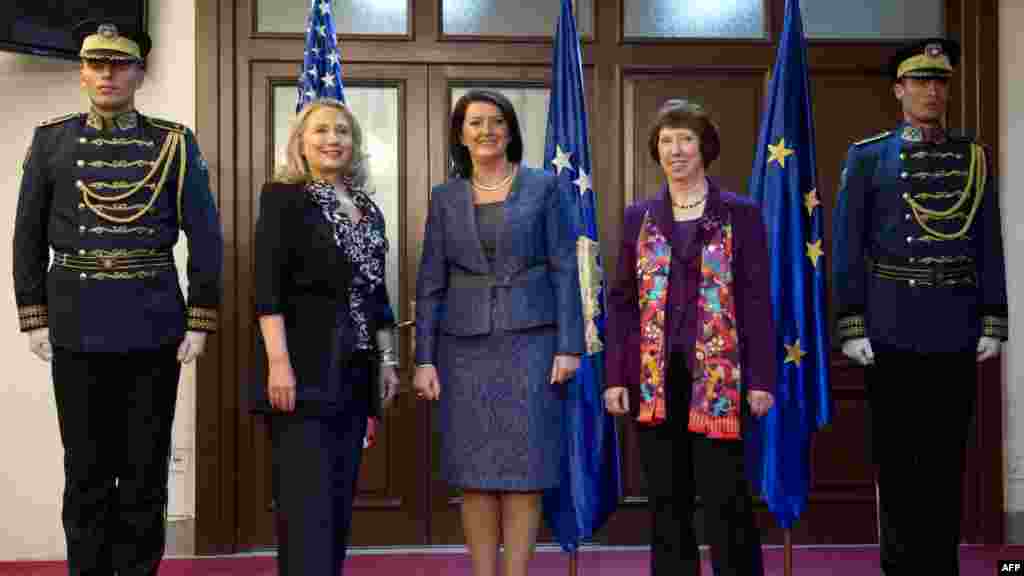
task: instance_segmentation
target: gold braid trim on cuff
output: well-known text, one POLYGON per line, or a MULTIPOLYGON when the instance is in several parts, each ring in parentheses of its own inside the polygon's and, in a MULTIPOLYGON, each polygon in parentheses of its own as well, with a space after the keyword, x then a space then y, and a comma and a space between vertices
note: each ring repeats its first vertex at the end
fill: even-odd
POLYGON ((993 316, 982 316, 983 327, 982 334, 989 337, 997 338, 1001 340, 1007 340, 1009 335, 1008 330, 1008 319, 1003 317, 993 316))
POLYGON ((856 315, 843 318, 838 321, 838 335, 840 339, 844 341, 859 338, 866 337, 865 322, 863 315, 856 315))
POLYGON ((18 308, 19 322, 21 331, 27 331, 35 329, 48 327, 48 307, 45 305, 30 305, 24 306, 18 308))
POLYGON ((210 332, 216 331, 218 326, 218 310, 209 308, 189 307, 187 318, 187 330, 196 330, 210 332))

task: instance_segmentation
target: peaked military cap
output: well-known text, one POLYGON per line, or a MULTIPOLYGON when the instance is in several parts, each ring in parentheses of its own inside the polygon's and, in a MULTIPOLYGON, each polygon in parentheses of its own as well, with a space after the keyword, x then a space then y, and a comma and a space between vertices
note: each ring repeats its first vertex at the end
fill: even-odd
POLYGON ((130 61, 144 61, 150 50, 152 45, 150 37, 136 25, 130 24, 125 22, 88 20, 80 23, 75 27, 73 32, 76 42, 80 47, 79 56, 84 59, 99 60, 130 61))
POLYGON ((923 78, 949 78, 959 61, 960 55, 960 45, 955 41, 942 38, 930 38, 911 42, 900 49, 889 62, 890 74, 894 82, 906 77, 923 78))

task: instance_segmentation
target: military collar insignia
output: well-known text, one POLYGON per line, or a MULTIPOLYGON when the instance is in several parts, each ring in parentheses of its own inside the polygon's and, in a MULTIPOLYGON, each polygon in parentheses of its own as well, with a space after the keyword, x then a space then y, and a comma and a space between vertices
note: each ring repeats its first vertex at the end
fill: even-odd
POLYGON ((901 137, 905 142, 916 143, 927 143, 940 144, 946 141, 945 129, 934 127, 918 127, 910 125, 905 125, 901 133, 901 137))
POLYGON ((104 124, 103 117, 99 114, 94 111, 95 110, 90 110, 87 116, 86 121, 86 125, 93 129, 97 131, 104 131, 104 124))
POLYGON ((92 108, 87 115, 86 123, 89 127, 99 131, 104 131, 108 126, 112 129, 124 131, 134 130, 138 125, 138 113, 133 110, 119 114, 111 119, 106 119, 92 108))
POLYGON ((138 125, 138 115, 134 110, 117 115, 114 119, 114 123, 117 127, 119 129, 123 131, 134 130, 138 125))

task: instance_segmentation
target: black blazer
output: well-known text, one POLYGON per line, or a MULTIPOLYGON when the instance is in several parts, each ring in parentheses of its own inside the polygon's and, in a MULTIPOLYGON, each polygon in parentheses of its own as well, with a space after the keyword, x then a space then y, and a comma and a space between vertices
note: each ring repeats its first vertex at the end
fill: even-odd
MULTIPOLYGON (((266 183, 261 191, 260 212, 256 225, 254 242, 255 274, 255 308, 257 316, 281 314, 284 318, 285 332, 291 364, 296 376, 296 412, 333 413, 343 410, 351 398, 370 398, 370 414, 380 416, 377 358, 370 362, 370 381, 350 382, 348 367, 355 345, 355 331, 349 311, 349 290, 352 280, 352 269, 347 257, 336 245, 331 224, 326 221, 319 206, 300 184, 266 183)), ((267 359, 261 334, 256 355, 260 359, 257 377, 249 384, 247 404, 252 412, 274 412, 266 395, 267 359)), ((369 315, 371 336, 379 327, 393 323, 385 285, 381 285, 370 301, 377 311, 369 315)))

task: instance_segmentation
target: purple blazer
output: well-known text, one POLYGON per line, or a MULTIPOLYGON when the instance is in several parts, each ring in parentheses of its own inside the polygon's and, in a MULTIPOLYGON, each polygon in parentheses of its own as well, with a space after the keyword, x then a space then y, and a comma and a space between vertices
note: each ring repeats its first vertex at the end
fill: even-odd
MULTIPOLYGON (((733 225, 734 245, 733 273, 738 333, 741 357, 741 386, 744 397, 747 390, 775 391, 776 371, 776 338, 770 293, 770 272, 766 234, 759 207, 751 200, 721 189, 716 182, 708 178, 708 194, 705 215, 728 216, 733 225)), ((663 188, 655 199, 638 202, 626 209, 617 270, 609 296, 605 387, 624 386, 629 390, 631 412, 635 416, 640 404, 640 316, 636 273, 637 239, 646 212, 650 211, 658 227, 671 244, 674 227, 672 207, 667 188, 663 188)), ((696 314, 688 314, 690 322, 675 324, 671 322, 672 312, 679 310, 688 302, 696 306, 699 277, 699 264, 704 240, 702 228, 698 230, 684 255, 673 249, 671 267, 686 266, 685 275, 673 273, 672 278, 686 278, 685 287, 669 286, 665 352, 682 349, 692 356, 697 336, 696 314), (678 338, 684 339, 683 346, 679 346, 678 338)))

